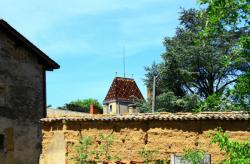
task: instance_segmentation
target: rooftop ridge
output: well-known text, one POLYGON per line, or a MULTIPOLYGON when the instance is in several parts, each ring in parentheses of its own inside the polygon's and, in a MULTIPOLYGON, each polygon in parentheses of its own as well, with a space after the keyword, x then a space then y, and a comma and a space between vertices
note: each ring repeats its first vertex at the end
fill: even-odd
POLYGON ((115 79, 125 79, 135 81, 133 78, 123 77, 117 77, 119 76, 115 77, 115 79))

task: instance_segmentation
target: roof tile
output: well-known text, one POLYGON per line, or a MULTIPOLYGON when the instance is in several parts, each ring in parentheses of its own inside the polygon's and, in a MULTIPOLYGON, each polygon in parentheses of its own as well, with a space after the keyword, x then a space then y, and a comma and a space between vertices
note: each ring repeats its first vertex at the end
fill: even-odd
POLYGON ((127 121, 131 120, 129 121, 135 120, 133 121, 150 120, 165 120, 163 121, 179 120, 183 121, 188 120, 228 120, 226 121, 235 120, 250 120, 250 115, 246 113, 242 112, 219 112, 221 113, 215 112, 206 112, 202 113, 195 114, 189 113, 158 113, 154 114, 150 113, 138 114, 133 114, 120 116, 114 115, 89 115, 69 116, 65 115, 62 117, 55 117, 49 118, 51 117, 41 119, 42 122, 61 121, 65 120, 66 121, 127 121))
POLYGON ((143 99, 144 99, 136 83, 133 79, 128 78, 116 77, 113 81, 109 90, 104 100, 104 102, 115 100, 122 100, 129 101, 134 98, 143 99))

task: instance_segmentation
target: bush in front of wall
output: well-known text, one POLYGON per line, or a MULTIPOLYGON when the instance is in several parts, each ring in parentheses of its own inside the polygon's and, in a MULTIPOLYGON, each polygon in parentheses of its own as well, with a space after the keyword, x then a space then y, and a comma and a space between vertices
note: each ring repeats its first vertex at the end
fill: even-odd
POLYGON ((245 164, 250 163, 250 143, 249 141, 245 142, 234 141, 230 140, 227 133, 225 132, 220 128, 216 131, 211 133, 210 136, 212 139, 212 141, 211 141, 213 144, 216 143, 218 144, 221 150, 226 152, 226 156, 222 163, 235 164, 237 163, 242 164, 240 163, 245 164))
POLYGON ((99 134, 99 137, 95 140, 97 140, 99 144, 97 147, 93 147, 94 141, 94 139, 93 138, 89 136, 85 136, 81 138, 74 148, 76 152, 76 155, 72 158, 76 164, 86 164, 102 162, 104 163, 108 163, 112 161, 118 161, 122 160, 117 155, 113 156, 110 154, 110 150, 113 144, 115 139, 113 135, 111 134, 106 134, 108 135, 103 134, 99 134))
POLYGON ((144 146, 143 148, 138 151, 138 153, 142 159, 143 159, 145 164, 148 164, 149 162, 154 160, 155 159, 155 155, 159 152, 157 150, 153 150, 146 147, 148 146, 144 146))
POLYGON ((92 152, 89 149, 89 148, 92 144, 93 143, 93 139, 91 137, 87 136, 80 138, 79 142, 80 143, 75 146, 76 153, 77 153, 75 157, 73 157, 74 163, 79 164, 90 164, 91 162, 91 160, 90 160, 92 152))
POLYGON ((186 149, 188 150, 184 150, 184 154, 182 158, 184 160, 185 160, 190 164, 201 164, 199 163, 203 160, 205 153, 204 151, 196 149, 186 149))

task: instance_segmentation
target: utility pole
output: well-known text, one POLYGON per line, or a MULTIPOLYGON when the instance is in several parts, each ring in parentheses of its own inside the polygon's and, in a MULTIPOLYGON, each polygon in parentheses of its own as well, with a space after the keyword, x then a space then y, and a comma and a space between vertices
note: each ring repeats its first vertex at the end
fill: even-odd
POLYGON ((152 102, 152 113, 154 113, 155 109, 155 96, 156 82, 156 77, 154 74, 153 81, 153 89, 152 102))

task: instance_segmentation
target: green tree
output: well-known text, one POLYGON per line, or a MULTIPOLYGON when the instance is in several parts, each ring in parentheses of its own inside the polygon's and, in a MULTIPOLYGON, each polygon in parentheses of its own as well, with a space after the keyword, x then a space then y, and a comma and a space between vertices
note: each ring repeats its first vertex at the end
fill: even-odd
POLYGON ((174 93, 178 96, 182 96, 188 93, 198 95, 202 98, 206 98, 215 93, 223 93, 231 84, 235 83, 237 77, 242 70, 236 63, 231 63, 227 65, 224 64, 224 58, 234 58, 234 55, 231 51, 231 47, 236 41, 230 32, 224 36, 212 37, 208 37, 202 42, 197 42, 199 32, 205 27, 206 12, 202 11, 198 11, 194 9, 189 10, 183 10, 180 17, 181 27, 177 28, 176 35, 172 38, 165 38, 164 44, 166 48, 166 52, 162 56, 164 60, 165 76, 163 73, 163 77, 168 77, 167 80, 175 81, 172 84, 174 89, 174 93))
POLYGON ((232 97, 241 107, 245 107, 248 111, 250 108, 250 37, 249 33, 250 25, 250 5, 249 0, 199 0, 201 4, 205 6, 206 11, 207 15, 206 25, 204 29, 200 33, 200 39, 204 40, 207 37, 215 37, 222 36, 229 32, 234 34, 237 40, 232 46, 232 51, 234 54, 234 58, 225 58, 225 65, 232 63, 236 63, 240 67, 245 68, 238 77, 236 86, 232 89, 230 93, 232 97))
POLYGON ((190 111, 194 108, 197 108, 203 100, 214 94, 222 96, 230 87, 234 86, 237 79, 240 74, 245 71, 245 68, 235 62, 225 64, 225 59, 234 59, 235 55, 233 52, 232 47, 238 40, 234 33, 228 31, 222 36, 208 36, 199 42, 200 35, 198 34, 206 27, 207 13, 203 10, 197 10, 193 9, 185 10, 183 9, 180 14, 180 25, 177 29, 174 37, 166 37, 164 40, 164 45, 166 48, 166 52, 162 54, 163 62, 158 64, 153 63, 152 67, 146 67, 146 75, 145 84, 150 87, 152 87, 152 77, 154 72, 158 75, 156 94, 157 92, 156 105, 157 111, 169 111, 173 112, 184 111, 190 111))
POLYGON ((102 112, 102 106, 98 101, 98 100, 90 98, 88 99, 84 99, 82 100, 78 99, 74 101, 69 102, 71 103, 66 103, 62 108, 66 110, 76 111, 89 113, 90 109, 90 105, 93 105, 102 112))

